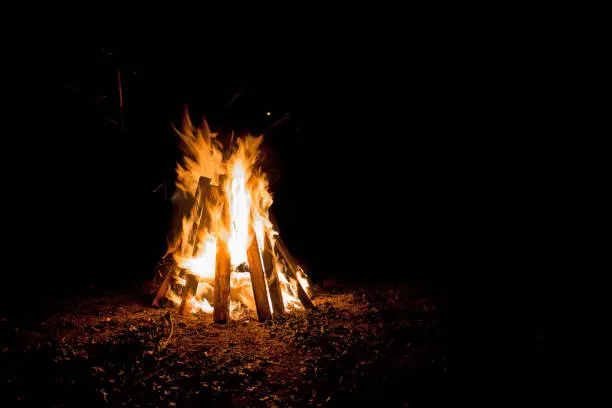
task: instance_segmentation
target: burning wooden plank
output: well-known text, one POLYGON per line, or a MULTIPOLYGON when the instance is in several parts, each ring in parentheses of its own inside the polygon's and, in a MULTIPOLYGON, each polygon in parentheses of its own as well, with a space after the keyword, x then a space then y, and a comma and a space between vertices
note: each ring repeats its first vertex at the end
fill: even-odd
POLYGON ((262 263, 260 253, 258 242, 253 229, 252 222, 249 222, 249 230, 251 238, 251 242, 247 251, 247 255, 256 308, 259 321, 264 321, 269 320, 272 316, 268 299, 267 282, 266 284, 265 274, 262 263))
MULTIPOLYGON (((297 263, 291 255, 279 235, 277 235, 275 240, 276 246, 280 255, 284 260, 287 265, 286 272, 289 277, 297 282, 297 292, 298 298, 302 304, 306 309, 312 309, 314 306, 310 298, 304 289, 298 277, 297 263)), ((273 217, 270 213, 270 220, 278 232, 279 230, 278 225, 273 217)))
MULTIPOLYGON (((193 222, 193 227, 189 236, 189 246, 193 248, 194 257, 197 252, 197 234, 200 227, 200 221, 202 218, 205 208, 205 200, 209 194, 210 186, 210 178, 200 176, 195 195, 194 205, 197 207, 195 211, 196 215, 193 222)), ((170 269, 158 291, 154 301, 153 302, 153 306, 159 307, 160 302, 166 295, 170 286, 171 281, 175 274, 176 270, 176 265, 170 269)), ((197 281, 195 289, 197 291, 197 281)), ((181 307, 183 307, 183 302, 181 302, 181 307)))
POLYGON ((210 185, 211 179, 206 177, 201 176, 196 191, 195 200, 196 214, 190 236, 189 237, 189 245, 193 248, 193 252, 192 256, 195 257, 198 251, 198 234, 201 229, 206 228, 209 224, 209 218, 206 211, 206 202, 211 196, 213 190, 210 185))
POLYGON ((164 299, 168 290, 175 271, 174 265, 167 273, 157 293, 152 305, 156 307, 160 307, 160 303, 162 299, 164 299))
MULTIPOLYGON (((223 238, 217 236, 217 246, 215 272, 214 301, 213 300, 214 313, 214 321, 218 323, 223 323, 229 321, 229 303, 230 289, 231 267, 231 257, 227 243, 223 238)), ((226 175, 219 175, 219 196, 222 201, 221 218, 221 223, 225 228, 229 227, 229 210, 228 201, 223 193, 223 189, 226 179, 226 175)))
MULTIPOLYGON (((196 190, 196 214, 191 233, 189 237, 189 244, 193 247, 192 254, 194 258, 198 255, 199 245, 198 247, 200 231, 209 229, 211 224, 210 214, 206 210, 206 204, 212 205, 218 197, 218 187, 210 185, 212 179, 201 176, 199 179, 198 186, 196 190)), ((196 295, 199 282, 198 278, 189 272, 187 278, 186 284, 183 290, 179 312, 184 313, 188 310, 186 307, 191 297, 196 295)))
POLYGON ((273 246, 267 233, 265 233, 264 250, 262 256, 267 279, 271 302, 272 302, 273 312, 276 315, 283 314, 285 310, 282 294, 281 284, 278 277, 275 269, 273 251, 273 246))
POLYGON ((302 286, 300 281, 298 278, 298 274, 297 267, 292 258, 289 254, 284 245, 277 235, 276 243, 280 254, 284 259, 288 267, 286 271, 289 277, 296 280, 297 286, 297 292, 298 298, 302 304, 306 309, 312 309, 314 306, 310 298, 302 286))
POLYGON ((218 323, 226 323, 229 319, 230 280, 231 276, 231 257, 226 242, 222 240, 218 240, 217 243, 216 266, 215 276, 214 299, 214 321, 218 323))
POLYGON ((188 306, 189 301, 196 293, 198 284, 198 280, 196 276, 188 273, 186 277, 186 283, 183 290, 181 297, 181 303, 179 307, 179 314, 187 314, 190 310, 188 306))

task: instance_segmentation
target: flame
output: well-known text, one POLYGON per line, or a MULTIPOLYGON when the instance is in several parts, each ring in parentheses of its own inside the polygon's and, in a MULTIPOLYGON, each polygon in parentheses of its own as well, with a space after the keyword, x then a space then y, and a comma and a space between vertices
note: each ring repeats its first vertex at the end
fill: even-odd
MULTIPOLYGON (((216 257, 218 240, 225 241, 229 250, 232 270, 230 281, 230 318, 237 319, 256 311, 250 275, 248 271, 247 250, 251 244, 250 240, 256 238, 261 255, 267 237, 274 247, 278 234, 269 218, 269 210, 273 202, 267 177, 260 167, 260 149, 263 138, 249 135, 243 138, 238 138, 232 145, 225 148, 204 122, 201 128, 195 128, 187 114, 181 131, 176 130, 183 143, 183 162, 177 165, 177 188, 194 201, 199 181, 201 176, 209 178, 212 186, 218 186, 222 199, 215 202, 209 200, 205 202, 204 214, 207 218, 207 227, 193 231, 194 221, 198 221, 197 205, 193 205, 190 211, 182 217, 182 233, 174 242, 170 243, 168 251, 182 270, 176 278, 177 288, 169 290, 166 297, 177 305, 181 301, 180 292, 186 281, 185 274, 195 275, 199 281, 196 295, 189 299, 190 311, 212 313, 216 257), (229 213, 227 226, 222 219, 222 208, 226 203, 229 213), (225 175, 225 181, 220 185, 220 175, 225 175), (251 235, 250 222, 255 237, 251 235)), ((303 308, 297 296, 298 279, 304 289, 308 290, 308 281, 303 270, 299 267, 297 279, 287 277, 286 268, 277 251, 272 249, 273 267, 280 283, 285 309, 289 311, 303 308)), ((268 290, 268 301, 272 304, 268 290)))
POLYGON ((305 273, 302 268, 298 266, 297 269, 298 269, 297 274, 297 278, 303 288, 310 297, 311 295, 309 282, 308 280, 305 273))
POLYGON ((213 308, 210 304, 206 298, 204 298, 200 301, 197 300, 196 297, 192 297, 189 301, 191 308, 192 313, 195 313, 199 311, 203 311, 205 313, 211 313, 213 312, 213 308))

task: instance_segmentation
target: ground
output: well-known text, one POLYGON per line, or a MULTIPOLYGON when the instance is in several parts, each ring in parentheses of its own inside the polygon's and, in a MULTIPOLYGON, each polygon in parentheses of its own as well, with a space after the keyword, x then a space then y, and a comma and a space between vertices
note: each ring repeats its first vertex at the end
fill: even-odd
POLYGON ((82 406, 145 407, 339 406, 359 404, 394 406, 441 406, 448 398, 447 305, 443 298, 421 285, 368 285, 364 288, 328 282, 314 298, 315 310, 294 313, 263 324, 252 318, 216 326, 209 315, 179 316, 175 310, 150 308, 143 297, 128 293, 76 299, 64 305, 59 312, 41 322, 22 324, 7 317, 0 318, 2 333, 0 356, 3 406, 78 407, 82 406))

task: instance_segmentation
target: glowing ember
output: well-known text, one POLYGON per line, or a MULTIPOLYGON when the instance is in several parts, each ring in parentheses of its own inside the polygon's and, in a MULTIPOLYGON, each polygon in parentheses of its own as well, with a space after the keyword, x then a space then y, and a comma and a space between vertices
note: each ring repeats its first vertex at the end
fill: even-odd
MULTIPOLYGON (((269 218, 269 210, 273 200, 268 188, 268 179, 259 166, 261 137, 248 136, 236 140, 233 145, 225 149, 205 123, 201 128, 195 128, 187 115, 182 131, 177 131, 183 142, 184 157, 183 162, 177 166, 177 188, 195 201, 200 176, 211 180, 211 185, 219 187, 221 200, 208 199, 205 203, 204 216, 208 217, 204 228, 193 228, 194 220, 198 220, 197 204, 183 217, 181 234, 170 246, 168 253, 172 254, 178 266, 175 281, 178 287, 170 287, 165 297, 176 304, 180 304, 187 275, 194 275, 198 280, 197 292, 188 299, 187 305, 192 312, 212 313, 218 240, 222 240, 227 244, 231 261, 231 271, 229 308, 231 319, 240 318, 246 312, 256 310, 247 257, 247 252, 254 234, 261 256, 267 242, 272 243, 272 262, 277 278, 280 285, 285 310, 289 311, 303 307, 298 297, 298 282, 308 292, 308 281, 303 270, 299 266, 296 274, 287 273, 287 265, 282 261, 275 244, 278 234, 269 218), (229 211, 227 225, 221 219, 223 205, 229 211)), ((278 282, 267 281, 268 300, 272 310, 269 286, 278 282)))

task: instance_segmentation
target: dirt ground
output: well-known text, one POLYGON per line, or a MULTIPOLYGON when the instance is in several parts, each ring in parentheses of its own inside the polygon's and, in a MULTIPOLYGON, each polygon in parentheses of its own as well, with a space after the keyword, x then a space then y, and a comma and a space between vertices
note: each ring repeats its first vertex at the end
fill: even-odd
POLYGON ((6 317, 0 317, 0 359, 3 406, 70 407, 93 406, 130 407, 165 407, 332 406, 382 404, 386 406, 442 406, 448 398, 447 302, 420 285, 384 286, 361 288, 332 285, 325 293, 321 289, 314 298, 315 310, 293 313, 261 324, 253 317, 223 325, 214 324, 210 315, 199 314, 184 318, 171 309, 150 308, 144 298, 129 294, 104 295, 72 300, 61 307, 61 311, 43 321, 25 325, 6 317))

